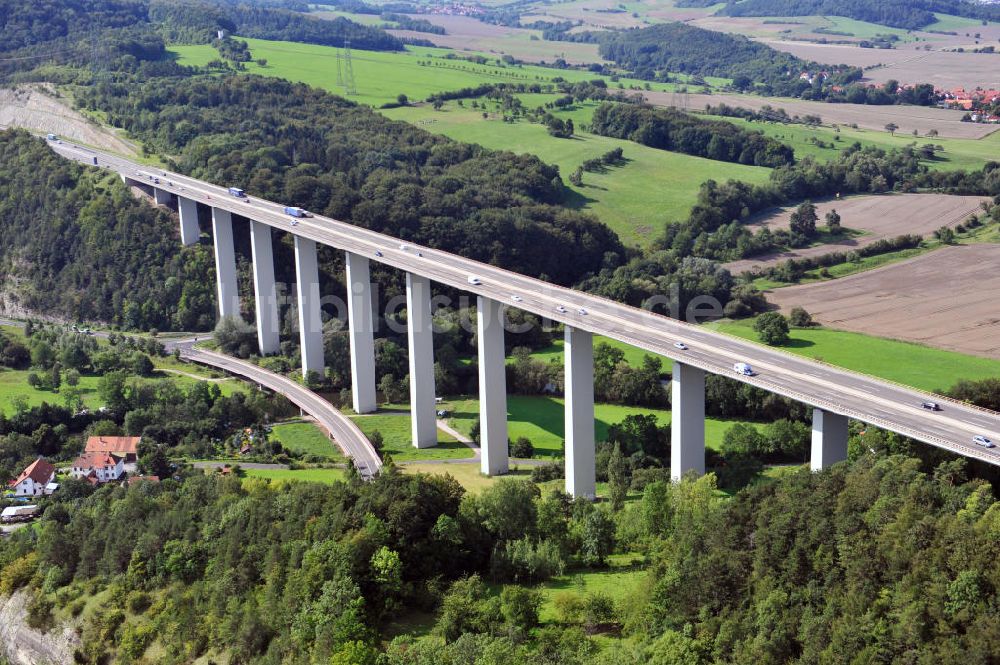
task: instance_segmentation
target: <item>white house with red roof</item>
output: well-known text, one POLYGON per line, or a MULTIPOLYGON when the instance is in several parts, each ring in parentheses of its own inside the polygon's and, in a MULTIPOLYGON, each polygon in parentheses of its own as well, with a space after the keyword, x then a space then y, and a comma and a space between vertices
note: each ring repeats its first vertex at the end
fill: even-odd
POLYGON ((31 464, 14 480, 10 482, 9 486, 16 496, 35 496, 51 494, 55 488, 54 481, 56 469, 52 464, 40 457, 31 464))
POLYGON ((124 458, 101 452, 85 452, 73 461, 70 475, 75 478, 81 478, 87 480, 93 484, 99 484, 119 480, 124 474, 124 458))

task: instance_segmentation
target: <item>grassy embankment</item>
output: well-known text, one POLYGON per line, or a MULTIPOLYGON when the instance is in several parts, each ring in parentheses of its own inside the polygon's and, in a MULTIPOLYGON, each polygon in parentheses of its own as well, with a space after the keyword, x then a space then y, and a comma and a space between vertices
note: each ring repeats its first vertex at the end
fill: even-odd
MULTIPOLYGON (((486 119, 480 109, 470 109, 467 99, 462 107, 451 101, 438 111, 428 106, 399 108, 383 111, 388 117, 409 122, 434 133, 493 149, 535 154, 545 162, 557 165, 571 193, 569 205, 592 213, 614 230, 626 245, 648 245, 661 233, 664 224, 685 219, 695 201, 700 185, 708 179, 724 180, 733 179, 762 184, 768 180, 771 169, 716 161, 646 147, 630 141, 605 137, 578 130, 572 140, 551 137, 544 126, 526 121, 504 122, 501 115, 491 108, 486 119), (567 177, 587 160, 597 158, 616 148, 623 149, 624 162, 595 173, 584 172, 581 186, 569 185, 567 177)), ((588 122, 596 103, 588 102, 555 114, 560 117, 573 119, 577 129, 588 122)), ((555 96, 549 95, 520 95, 529 108, 545 104, 555 96)))
POLYGON ((273 426, 270 437, 281 443, 283 447, 290 451, 321 459, 326 462, 344 463, 346 459, 340 450, 323 432, 317 425, 311 422, 294 422, 280 423, 273 426))
MULTIPOLYGON (((917 344, 821 327, 792 329, 789 344, 782 348, 792 353, 822 360, 828 363, 924 390, 935 391, 946 390, 962 379, 983 379, 1000 375, 1000 361, 938 349, 917 344)), ((751 320, 706 324, 718 331, 757 342, 757 334, 753 330, 751 320)))

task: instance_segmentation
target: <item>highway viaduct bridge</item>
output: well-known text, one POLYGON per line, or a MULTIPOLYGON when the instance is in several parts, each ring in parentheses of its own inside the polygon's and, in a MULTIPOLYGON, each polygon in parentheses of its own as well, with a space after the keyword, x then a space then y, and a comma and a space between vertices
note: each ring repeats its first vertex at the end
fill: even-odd
POLYGON ((271 235, 274 229, 294 235, 296 286, 303 373, 324 371, 317 242, 345 252, 354 411, 361 413, 376 411, 372 286, 368 269, 372 259, 405 272, 413 446, 430 447, 437 442, 431 315, 431 282, 476 294, 482 473, 491 476, 508 471, 508 456, 503 309, 511 305, 565 325, 565 441, 566 491, 573 496, 595 496, 595 448, 592 337, 597 333, 672 359, 672 405, 671 474, 676 480, 688 472, 705 472, 705 373, 721 374, 813 406, 811 466, 816 471, 847 458, 848 418, 853 418, 965 456, 1000 465, 1000 448, 986 448, 972 441, 978 435, 1000 442, 1000 414, 730 337, 642 309, 555 285, 438 250, 403 243, 389 236, 321 216, 293 219, 282 205, 254 197, 235 197, 224 187, 142 165, 120 157, 59 141, 50 144, 62 156, 118 172, 125 182, 152 187, 157 204, 177 199, 182 244, 191 245, 199 240, 198 205, 210 206, 220 316, 239 316, 233 215, 249 220, 258 341, 262 354, 277 353, 279 329, 271 235), (749 363, 757 372, 751 376, 735 373, 734 363, 749 363), (925 400, 941 404, 940 412, 921 408, 925 400))

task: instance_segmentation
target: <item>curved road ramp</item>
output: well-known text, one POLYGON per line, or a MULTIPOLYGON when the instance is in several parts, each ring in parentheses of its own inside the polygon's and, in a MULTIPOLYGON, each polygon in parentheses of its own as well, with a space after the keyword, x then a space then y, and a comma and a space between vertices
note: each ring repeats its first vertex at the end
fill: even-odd
POLYGON ((249 362, 233 358, 229 356, 188 346, 181 346, 181 356, 188 360, 221 369, 254 382, 263 387, 283 395, 298 407, 316 419, 320 426, 327 430, 336 443, 353 462, 362 478, 368 480, 376 476, 383 465, 380 457, 365 435, 355 423, 325 400, 307 388, 287 377, 261 368, 249 362))

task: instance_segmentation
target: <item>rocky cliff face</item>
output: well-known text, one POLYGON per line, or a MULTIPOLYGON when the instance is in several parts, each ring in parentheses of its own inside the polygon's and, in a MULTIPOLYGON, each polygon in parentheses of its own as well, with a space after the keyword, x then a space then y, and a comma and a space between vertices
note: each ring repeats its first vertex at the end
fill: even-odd
POLYGON ((70 625, 59 625, 48 633, 42 633, 28 626, 26 618, 26 610, 30 597, 28 592, 21 590, 9 597, 0 597, 0 656, 7 658, 12 665, 71 665, 73 661, 73 652, 79 641, 70 625))

